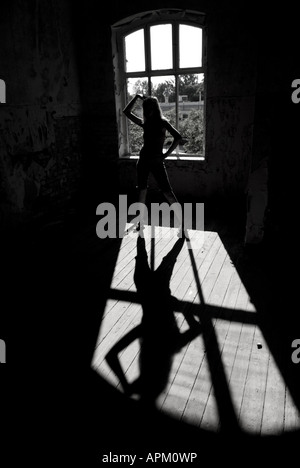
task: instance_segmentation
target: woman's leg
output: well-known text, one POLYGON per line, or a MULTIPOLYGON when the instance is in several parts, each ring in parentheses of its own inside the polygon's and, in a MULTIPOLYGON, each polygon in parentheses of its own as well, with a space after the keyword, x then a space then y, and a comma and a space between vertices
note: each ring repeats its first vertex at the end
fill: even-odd
POLYGON ((172 189, 170 190, 163 190, 163 194, 169 204, 173 206, 175 216, 180 227, 183 226, 183 219, 181 206, 178 201, 172 189))
POLYGON ((143 229, 145 211, 147 191, 147 184, 149 173, 149 164, 144 160, 139 159, 137 163, 137 180, 138 198, 138 202, 140 205, 139 222, 137 228, 137 230, 143 229))
POLYGON ((147 188, 143 188, 145 189, 139 189, 138 197, 138 201, 140 205, 139 222, 137 228, 138 231, 143 229, 145 221, 144 217, 145 215, 145 206, 147 192, 147 188))
POLYGON ((155 162, 151 168, 153 174, 164 196, 169 204, 173 206, 175 216, 180 227, 180 229, 183 229, 183 221, 182 210, 180 205, 174 193, 169 180, 164 161, 163 160, 159 160, 155 162))

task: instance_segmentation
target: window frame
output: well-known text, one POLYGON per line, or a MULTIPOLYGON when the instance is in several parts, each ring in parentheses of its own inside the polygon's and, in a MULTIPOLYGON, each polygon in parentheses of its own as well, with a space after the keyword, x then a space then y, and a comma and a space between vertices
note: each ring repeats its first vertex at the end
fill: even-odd
MULTIPOLYGON (((112 26, 112 45, 115 86, 116 109, 119 143, 119 158, 126 158, 131 157, 129 149, 128 123, 123 111, 127 103, 127 79, 132 78, 144 78, 148 80, 148 84, 149 94, 151 94, 151 77, 160 76, 166 76, 170 75, 175 77, 175 91, 177 98, 175 101, 176 117, 176 125, 178 128, 179 81, 178 76, 186 74, 204 74, 204 98, 203 119, 204 123, 203 148, 203 154, 190 154, 180 155, 177 153, 176 157, 182 159, 190 158, 194 160, 196 158, 205 159, 206 121, 206 99, 207 39, 205 23, 205 14, 198 12, 187 10, 170 9, 172 10, 159 10, 141 13, 127 18, 117 23, 112 26), (151 50, 150 27, 162 24, 172 24, 173 63, 173 67, 167 69, 151 70, 151 50), (202 28, 202 62, 201 67, 191 67, 179 68, 179 28, 180 24, 202 28), (145 67, 145 71, 129 72, 126 71, 125 42, 125 37, 130 34, 139 30, 144 28, 144 45, 145 67)), ((175 156, 173 154, 167 158, 170 159, 175 156)))

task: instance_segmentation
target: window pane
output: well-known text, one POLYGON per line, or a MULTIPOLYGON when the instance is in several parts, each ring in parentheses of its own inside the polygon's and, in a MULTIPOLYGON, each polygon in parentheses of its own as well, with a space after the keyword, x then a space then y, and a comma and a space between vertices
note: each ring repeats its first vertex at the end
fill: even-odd
POLYGON ((144 29, 141 29, 130 34, 125 37, 125 55, 126 71, 129 72, 145 71, 145 62, 144 39, 144 29))
POLYGON ((179 94, 178 98, 179 126, 179 130, 182 135, 187 141, 185 145, 183 146, 182 151, 186 153, 199 154, 203 155, 204 127, 204 121, 203 117, 204 107, 204 101, 203 84, 204 74, 188 74, 179 76, 179 94))
MULTIPOLYGON (((143 132, 142 128, 127 119, 128 129, 129 149, 129 153, 134 155, 139 154, 141 148, 143 144, 143 132)), ((144 77, 140 78, 131 78, 127 79, 127 96, 128 102, 135 94, 148 95, 148 79, 144 77)), ((134 107, 132 112, 139 117, 143 119, 142 102, 139 98, 134 107)))
POLYGON ((172 24, 166 24, 162 25, 157 25, 150 28, 151 54, 151 66, 152 70, 167 69, 173 68, 172 67, 173 62, 172 57, 172 24))
MULTIPOLYGON (((149 94, 148 87, 148 79, 145 77, 139 77, 135 78, 128 78, 127 81, 127 95, 128 99, 130 99, 136 94, 147 95, 149 94)), ((140 100, 136 101, 140 103, 140 100)))
POLYGON ((179 27, 179 64, 180 68, 197 67, 202 65, 202 29, 198 27, 190 26, 181 24, 179 27))

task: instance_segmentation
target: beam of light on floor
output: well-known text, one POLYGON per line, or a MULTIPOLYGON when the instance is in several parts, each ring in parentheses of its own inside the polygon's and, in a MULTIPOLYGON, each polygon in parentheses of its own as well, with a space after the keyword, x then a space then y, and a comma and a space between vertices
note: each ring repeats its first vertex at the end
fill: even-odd
MULTIPOLYGON (((161 410, 189 423, 210 431, 219 431, 223 423, 220 413, 220 390, 226 386, 239 428, 246 433, 265 435, 276 434, 300 428, 300 416, 281 373, 258 325, 256 309, 218 233, 214 231, 199 232, 195 230, 188 230, 190 244, 185 243, 177 258, 170 283, 170 289, 174 303, 174 312, 179 330, 183 333, 189 330, 189 317, 203 318, 210 323, 203 331, 174 354, 168 383, 157 399, 157 405, 161 410), (198 245, 202 242, 201 248, 188 250, 190 245, 198 245), (221 387, 215 388, 214 383, 223 381, 221 387)), ((114 274, 92 363, 92 367, 122 392, 120 382, 105 359, 107 352, 125 335, 141 323, 143 313, 134 282, 137 236, 129 222, 126 226, 128 234, 124 236, 114 274)), ((149 262, 156 268, 176 243, 178 230, 174 228, 145 226, 143 233, 149 262)), ((129 382, 135 381, 139 374, 140 341, 136 338, 119 355, 120 363, 129 382)))

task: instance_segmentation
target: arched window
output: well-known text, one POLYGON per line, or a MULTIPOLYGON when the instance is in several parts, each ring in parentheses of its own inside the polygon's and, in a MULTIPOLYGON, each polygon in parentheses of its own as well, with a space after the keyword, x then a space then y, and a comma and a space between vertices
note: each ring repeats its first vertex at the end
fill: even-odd
MULTIPOLYGON (((116 104, 119 134, 119 156, 137 155, 142 144, 142 130, 125 118, 122 111, 126 104, 135 93, 157 96, 163 113, 187 140, 187 145, 177 147, 175 156, 204 156, 205 146, 205 100, 206 42, 204 23, 205 15, 195 11, 177 10, 162 10, 147 12, 125 19, 113 25, 112 30, 114 68, 115 76, 116 104)), ((142 114, 142 109, 137 107, 134 112, 142 114)), ((171 141, 166 138, 166 148, 171 141)))
POLYGON ((4 80, 0 79, 0 104, 6 103, 6 85, 4 80))

